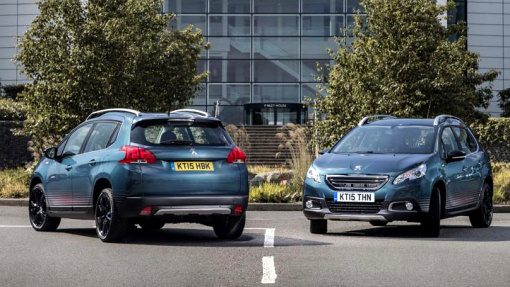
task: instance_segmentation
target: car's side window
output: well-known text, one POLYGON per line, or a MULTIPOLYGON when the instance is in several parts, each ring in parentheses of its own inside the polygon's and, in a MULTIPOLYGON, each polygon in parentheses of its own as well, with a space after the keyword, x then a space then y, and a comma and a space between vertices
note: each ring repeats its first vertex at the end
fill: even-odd
POLYGON ((92 124, 89 124, 82 126, 76 130, 70 135, 68 139, 63 152, 63 155, 66 156, 78 154, 89 132, 92 127, 92 124))
POLYGON ((464 128, 458 127, 453 127, 452 129, 456 136, 459 145, 461 150, 465 152, 467 154, 474 152, 478 149, 477 143, 476 142, 472 135, 464 128))
POLYGON ((442 133, 441 138, 443 149, 443 157, 447 157, 445 156, 450 152, 457 149, 456 146, 456 142, 455 137, 450 127, 444 129, 442 133))
POLYGON ((65 147, 68 140, 68 138, 67 138, 59 144, 57 148, 57 156, 59 156, 59 157, 63 155, 63 152, 65 147))
POLYGON ((84 153, 98 150, 105 149, 108 145, 112 137, 116 131, 118 124, 110 122, 104 122, 96 124, 88 140, 84 150, 84 153))

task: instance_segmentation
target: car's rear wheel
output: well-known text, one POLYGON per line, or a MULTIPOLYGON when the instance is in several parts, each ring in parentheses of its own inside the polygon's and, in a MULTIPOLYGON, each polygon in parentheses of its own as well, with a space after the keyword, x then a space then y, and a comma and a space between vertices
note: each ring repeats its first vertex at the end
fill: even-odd
POLYGON ((242 234, 244 230, 246 219, 246 214, 239 216, 230 216, 226 219, 222 219, 217 221, 213 224, 213 229, 217 237, 221 239, 235 239, 239 238, 242 234))
POLYGON ((143 220, 138 223, 143 230, 149 231, 153 231, 161 229, 165 224, 165 222, 156 220, 143 220))
POLYGON ((104 188, 101 192, 97 200, 95 212, 95 217, 96 231, 99 238, 104 242, 117 242, 121 240, 126 234, 128 229, 128 222, 120 217, 117 212, 113 198, 112 190, 109 188, 104 188))
POLYGON ((29 216, 30 222, 33 228, 37 231, 53 231, 57 229, 61 221, 61 218, 53 217, 48 216, 48 208, 44 192, 44 188, 42 184, 36 184, 32 189, 30 193, 29 204, 29 216))
POLYGON ((491 187, 487 184, 484 184, 483 191, 483 198, 481 203, 478 209, 473 212, 469 217, 472 226, 476 228, 487 228, 491 225, 493 216, 493 195, 491 187))
POLYGON ((387 225, 389 223, 386 221, 369 221, 369 223, 373 226, 377 226, 382 227, 387 225))
POLYGON ((441 204, 441 196, 439 188, 434 187, 432 191, 431 196, 429 208, 429 213, 425 214, 421 222, 421 231, 423 236, 428 237, 438 237, 440 233, 441 204))
POLYGON ((315 234, 326 234, 327 232, 327 220, 321 219, 317 220, 310 220, 310 233, 315 234))

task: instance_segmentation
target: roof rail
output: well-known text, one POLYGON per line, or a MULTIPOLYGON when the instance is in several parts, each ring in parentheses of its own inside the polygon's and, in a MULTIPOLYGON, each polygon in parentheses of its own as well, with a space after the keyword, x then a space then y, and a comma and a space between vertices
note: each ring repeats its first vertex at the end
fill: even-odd
POLYGON ((449 119, 454 119, 459 121, 463 124, 464 124, 463 120, 460 119, 460 118, 450 115, 440 115, 436 117, 435 117, 433 125, 436 126, 443 122, 444 122, 449 119))
POLYGON ((202 111, 194 109, 179 109, 177 110, 172 111, 169 113, 180 113, 197 114, 206 117, 210 117, 211 115, 209 113, 202 111))
POLYGON ((367 116, 362 119, 358 124, 358 126, 362 126, 366 124, 371 119, 377 118, 386 119, 397 119, 397 117, 389 115, 373 115, 371 116, 367 116))
POLYGON ((102 114, 109 112, 122 112, 134 114, 134 115, 138 116, 142 113, 141 112, 134 110, 130 109, 118 108, 113 108, 109 109, 105 109, 93 112, 85 119, 88 120, 97 117, 102 114))

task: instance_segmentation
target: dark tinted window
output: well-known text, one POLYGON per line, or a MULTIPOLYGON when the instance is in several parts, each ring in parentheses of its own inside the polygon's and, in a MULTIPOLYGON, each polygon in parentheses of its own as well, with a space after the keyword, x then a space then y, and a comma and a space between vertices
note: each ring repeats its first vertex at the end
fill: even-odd
POLYGON ((429 126, 363 126, 355 129, 345 136, 332 150, 333 153, 402 153, 421 154, 432 153, 434 146, 434 128, 429 126))
POLYGON ((445 128, 442 133, 441 142, 442 140, 443 152, 443 157, 446 157, 447 154, 452 151, 457 149, 456 144, 456 140, 454 135, 451 129, 449 128, 445 128))
POLYGON ((459 148, 467 154, 474 152, 478 149, 478 146, 473 136, 464 128, 456 127, 451 128, 457 137, 459 148))
POLYGON ((208 124, 206 123, 194 123, 170 122, 152 121, 154 122, 142 123, 134 128, 131 135, 131 142, 147 145, 181 145, 179 144, 192 145, 223 146, 228 146, 232 144, 232 142, 225 130, 215 123, 208 124))
POLYGON ((116 123, 98 123, 94 128, 90 136, 86 146, 84 152, 89 152, 104 149, 108 146, 109 142, 117 128, 118 124, 116 123))
POLYGON ((82 126, 76 130, 70 135, 66 145, 65 146, 63 154, 66 155, 73 155, 78 154, 92 126, 92 124, 89 124, 82 126))

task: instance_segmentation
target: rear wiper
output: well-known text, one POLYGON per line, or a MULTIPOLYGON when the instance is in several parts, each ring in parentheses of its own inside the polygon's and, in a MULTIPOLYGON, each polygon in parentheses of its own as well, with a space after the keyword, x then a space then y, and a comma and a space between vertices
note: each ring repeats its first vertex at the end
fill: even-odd
POLYGON ((167 140, 169 141, 164 141, 159 143, 159 144, 166 145, 192 145, 193 142, 189 140, 167 140))

